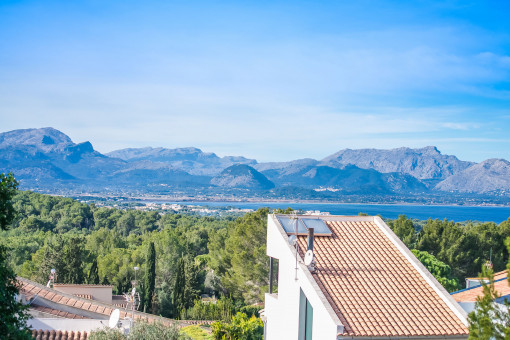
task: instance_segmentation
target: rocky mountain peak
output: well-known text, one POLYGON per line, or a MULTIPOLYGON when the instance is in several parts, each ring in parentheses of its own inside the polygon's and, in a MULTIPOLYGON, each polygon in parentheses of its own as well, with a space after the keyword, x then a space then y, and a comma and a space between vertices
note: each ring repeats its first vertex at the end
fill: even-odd
POLYGON ((72 140, 65 134, 51 127, 45 127, 47 128, 31 129, 25 129, 15 130, 3 133, 0 134, 0 147, 4 148, 13 146, 26 145, 34 146, 42 150, 47 150, 59 147, 73 145, 72 140))

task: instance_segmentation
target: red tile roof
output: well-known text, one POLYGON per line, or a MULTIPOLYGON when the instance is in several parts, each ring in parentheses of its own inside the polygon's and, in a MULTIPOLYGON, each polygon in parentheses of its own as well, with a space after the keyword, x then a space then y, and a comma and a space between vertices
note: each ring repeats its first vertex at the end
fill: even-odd
MULTIPOLYGON (((333 233, 331 237, 322 237, 316 236, 314 241, 315 271, 311 274, 344 327, 343 336, 379 337, 384 336, 397 337, 426 336, 467 336, 468 328, 452 309, 456 305, 444 290, 438 286, 434 289, 416 267, 421 266, 422 270, 426 271, 410 252, 404 253, 407 249, 377 216, 370 221, 362 219, 339 217, 337 219, 325 218, 327 224, 333 233), (395 239, 391 239, 388 235, 393 235, 395 239)), ((306 236, 298 236, 301 256, 306 248, 306 236)))
POLYGON ((37 340, 86 340, 88 336, 87 337, 87 332, 83 332, 77 331, 78 332, 71 331, 39 330, 32 330, 32 337, 37 340))
MULTIPOLYGON (((451 296, 458 302, 476 302, 477 298, 478 297, 483 295, 483 286, 478 286, 471 288, 466 289, 456 292, 452 293, 451 296)), ((495 290, 502 296, 510 295, 510 288, 509 283, 506 277, 501 278, 494 283, 495 290)))
MULTIPOLYGON (((33 298, 31 308, 36 307, 39 298, 50 300, 56 304, 65 305, 76 309, 77 314, 80 310, 86 312, 86 311, 104 315, 110 316, 116 306, 104 303, 99 301, 86 299, 58 291, 27 279, 20 277, 17 278, 21 285, 20 292, 27 300, 33 298), (34 298, 37 294, 38 298, 34 298)), ((158 321, 164 324, 173 324, 176 320, 161 317, 156 315, 135 311, 135 319, 144 319, 150 322, 158 321)), ((210 324, 212 321, 200 320, 184 320, 178 321, 181 326, 193 324, 210 324)), ((120 309, 120 315, 122 319, 128 316, 125 310, 120 309)), ((70 315, 74 315, 72 312, 70 315)))
POLYGON ((82 316, 68 312, 63 311, 46 307, 42 306, 32 305, 30 305, 30 310, 35 310, 41 312, 68 319, 89 319, 88 317, 82 316))

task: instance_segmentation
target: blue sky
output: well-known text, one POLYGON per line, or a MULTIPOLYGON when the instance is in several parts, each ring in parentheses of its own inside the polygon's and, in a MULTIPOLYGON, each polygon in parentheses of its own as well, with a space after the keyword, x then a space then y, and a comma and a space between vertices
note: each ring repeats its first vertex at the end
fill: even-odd
POLYGON ((161 146, 170 148, 192 146, 221 155, 242 155, 264 161, 282 161, 307 157, 320 159, 343 148, 380 148, 436 146, 445 154, 455 154, 462 160, 481 161, 488 158, 510 158, 510 3, 506 1, 307 1, 26 1, 5 1, 0 1, 0 131, 24 128, 52 126, 65 132, 76 142, 90 140, 97 150, 104 152, 126 147, 161 146))

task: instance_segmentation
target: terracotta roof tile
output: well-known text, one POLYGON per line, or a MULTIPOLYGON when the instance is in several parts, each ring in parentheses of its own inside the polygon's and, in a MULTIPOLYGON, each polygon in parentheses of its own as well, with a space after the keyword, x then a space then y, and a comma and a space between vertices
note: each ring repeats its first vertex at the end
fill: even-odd
MULTIPOLYGON (((39 297, 45 295, 44 299, 49 300, 58 304, 69 306, 76 309, 76 314, 81 310, 105 315, 109 316, 116 307, 110 304, 106 304, 98 301, 85 299, 80 297, 57 291, 53 289, 24 278, 18 277, 18 280, 21 285, 20 290, 20 294, 24 295, 27 300, 36 296, 32 292, 37 291, 39 297)), ((33 300, 30 308, 61 317, 68 318, 81 318, 88 319, 86 317, 64 311, 63 310, 53 309, 37 305, 38 300, 33 300)), ((143 318, 152 322, 157 320, 165 324, 171 324, 176 321, 164 318, 154 315, 136 311, 134 317, 138 319, 143 318)), ((210 324, 212 321, 203 321, 189 321, 188 324, 210 324)), ((120 314, 123 319, 129 315, 121 309, 120 314)), ((40 338, 48 335, 38 334, 40 338)), ((78 339, 76 337, 72 339, 78 339)))
POLYGON ((75 331, 63 331, 57 330, 59 331, 51 330, 32 330, 32 337, 37 340, 58 340, 62 339, 73 340, 86 340, 88 336, 87 337, 87 332, 81 331, 73 332, 75 331))
MULTIPOLYGON (((312 275, 321 290, 344 326, 344 335, 353 336, 425 336, 468 335, 468 329, 455 314, 375 222, 369 221, 343 221, 339 220, 326 222, 333 233, 331 237, 316 236, 314 240, 315 270, 312 275)), ((298 236, 301 257, 306 249, 306 236, 298 236)))
POLYGON ((61 313, 62 311, 46 307, 34 305, 31 305, 29 309, 38 311, 57 316, 59 316, 70 319, 88 319, 90 318, 86 317, 67 312, 63 314, 61 313))

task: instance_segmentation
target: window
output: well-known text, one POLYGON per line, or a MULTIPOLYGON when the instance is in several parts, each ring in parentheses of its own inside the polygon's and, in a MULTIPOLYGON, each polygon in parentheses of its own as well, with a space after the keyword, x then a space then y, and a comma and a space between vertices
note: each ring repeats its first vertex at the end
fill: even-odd
POLYGON ((278 287, 279 269, 279 260, 276 258, 270 257, 269 279, 269 292, 270 294, 279 292, 278 291, 278 287))
POLYGON ((301 288, 300 291, 300 296, 299 319, 299 325, 298 340, 312 340, 313 313, 313 308, 301 288))

